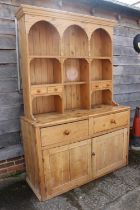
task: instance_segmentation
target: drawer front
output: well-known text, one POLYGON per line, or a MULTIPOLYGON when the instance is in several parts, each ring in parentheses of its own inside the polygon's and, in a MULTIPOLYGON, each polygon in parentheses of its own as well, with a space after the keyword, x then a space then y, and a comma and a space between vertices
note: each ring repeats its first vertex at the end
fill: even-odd
POLYGON ((129 121, 129 114, 126 110, 125 112, 123 112, 112 114, 109 115, 96 118, 93 118, 93 133, 101 132, 104 131, 115 128, 127 125, 129 121))
POLYGON ((102 84, 99 82, 93 82, 95 83, 91 84, 91 89, 94 90, 98 90, 102 89, 102 84))
POLYGON ((102 83, 102 88, 105 89, 113 87, 112 86, 112 82, 111 81, 107 81, 102 83))
POLYGON ((47 92, 47 88, 45 87, 32 87, 31 90, 31 94, 34 95, 40 95, 48 93, 47 92))
POLYGON ((75 142, 84 139, 88 137, 88 120, 85 120, 81 121, 70 123, 59 125, 54 126, 50 127, 44 128, 41 129, 41 136, 42 146, 48 146, 52 144, 56 144, 61 142, 65 142, 65 144, 75 142))
POLYGON ((51 86, 53 87, 48 87, 48 91, 49 95, 51 93, 61 93, 63 91, 63 87, 61 86, 51 86))

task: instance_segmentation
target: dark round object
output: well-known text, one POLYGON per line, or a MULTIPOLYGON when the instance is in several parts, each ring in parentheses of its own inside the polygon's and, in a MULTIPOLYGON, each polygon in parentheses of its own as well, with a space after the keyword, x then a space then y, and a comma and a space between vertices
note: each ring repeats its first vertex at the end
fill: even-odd
POLYGON ((134 48, 136 52, 140 53, 140 34, 138 34, 134 37, 133 44, 134 48))

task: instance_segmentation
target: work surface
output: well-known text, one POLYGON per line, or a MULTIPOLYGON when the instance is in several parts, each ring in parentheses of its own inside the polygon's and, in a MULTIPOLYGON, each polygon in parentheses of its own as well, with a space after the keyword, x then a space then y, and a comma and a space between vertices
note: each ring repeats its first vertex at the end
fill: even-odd
POLYGON ((73 190, 55 198, 45 202, 39 202, 33 193, 29 188, 24 180, 24 177, 9 178, 9 180, 1 181, 0 186, 0 210, 62 210, 140 210, 140 155, 130 153, 130 160, 128 166, 108 175, 97 180, 98 181, 91 182, 79 188, 73 190))

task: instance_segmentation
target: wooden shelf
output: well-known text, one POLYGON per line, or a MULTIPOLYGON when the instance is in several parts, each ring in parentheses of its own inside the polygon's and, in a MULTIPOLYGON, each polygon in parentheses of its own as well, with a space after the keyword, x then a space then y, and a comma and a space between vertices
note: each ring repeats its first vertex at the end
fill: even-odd
POLYGON ((112 80, 93 80, 90 82, 95 83, 101 83, 108 82, 112 82, 112 80))
POLYGON ((86 84, 86 82, 80 81, 82 82, 78 81, 80 82, 65 82, 64 85, 79 85, 86 84))
POLYGON ((97 60, 99 59, 100 60, 108 60, 112 61, 112 57, 108 57, 98 56, 93 56, 92 59, 94 60, 98 59, 97 60))
POLYGON ((34 59, 39 59, 43 58, 41 59, 45 58, 48 59, 46 58, 51 59, 58 59, 59 60, 61 56, 57 56, 56 54, 56 56, 54 55, 48 56, 50 55, 30 55, 29 58, 30 61, 34 59))
POLYGON ((45 87, 58 86, 62 85, 62 83, 53 83, 49 84, 45 84, 35 85, 31 85, 31 88, 41 88, 45 87))

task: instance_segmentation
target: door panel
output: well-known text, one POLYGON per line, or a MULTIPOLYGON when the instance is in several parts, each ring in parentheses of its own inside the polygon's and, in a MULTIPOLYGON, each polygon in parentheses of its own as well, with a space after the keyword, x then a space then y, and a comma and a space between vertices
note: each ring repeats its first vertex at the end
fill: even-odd
POLYGON ((80 179, 83 178, 88 179, 90 175, 91 169, 91 140, 85 140, 87 141, 80 142, 72 145, 70 149, 70 173, 71 181, 76 179, 80 179))
POLYGON ((57 195, 62 193, 82 184, 86 183, 91 177, 91 140, 86 140, 76 143, 75 143, 68 145, 55 148, 46 150, 43 151, 44 167, 45 180, 46 188, 46 192, 48 196, 57 195))
POLYGON ((48 194, 52 194, 57 190, 61 190, 61 188, 65 187, 65 183, 66 184, 70 181, 69 164, 69 153, 68 146, 64 146, 62 147, 56 148, 54 149, 46 150, 43 152, 44 162, 45 182, 47 187, 47 190, 48 194))
POLYGON ((127 163, 128 147, 127 129, 122 129, 118 131, 117 131, 107 134, 97 137, 93 138, 92 143, 92 167, 93 171, 92 171, 94 179, 95 178, 96 178, 114 170, 126 164, 127 163))

